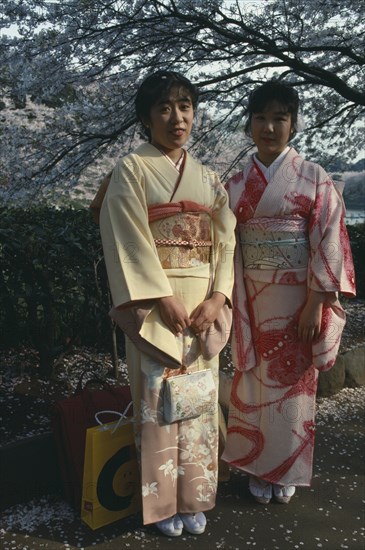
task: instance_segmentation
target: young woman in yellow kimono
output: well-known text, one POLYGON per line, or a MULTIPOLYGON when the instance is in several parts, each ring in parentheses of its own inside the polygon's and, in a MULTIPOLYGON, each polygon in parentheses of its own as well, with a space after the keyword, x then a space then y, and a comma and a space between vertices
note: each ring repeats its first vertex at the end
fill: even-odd
POLYGON ((179 536, 183 528, 194 535, 204 533, 206 519, 203 512, 214 507, 217 483, 218 439, 218 404, 214 414, 205 414, 197 418, 168 424, 163 419, 162 394, 165 376, 210 368, 218 385, 218 349, 223 346, 229 335, 230 327, 228 323, 223 334, 211 330, 209 335, 215 340, 213 352, 207 337, 223 308, 229 302, 233 285, 234 217, 228 206, 228 197, 216 174, 192 158, 183 148, 190 134, 198 95, 195 87, 184 77, 174 72, 158 71, 143 82, 136 96, 136 112, 148 135, 149 141, 118 161, 101 208, 100 225, 104 252, 114 307, 111 314, 125 331, 127 362, 134 407, 136 444, 140 452, 143 516, 144 524, 154 523, 167 536, 179 536))
POLYGON ((272 80, 253 92, 249 100, 247 129, 257 147, 257 152, 249 158, 243 170, 229 180, 227 186, 231 207, 236 215, 238 239, 235 261, 235 284, 233 294, 233 309, 234 313, 232 347, 235 370, 231 396, 226 447, 222 458, 249 474, 249 490, 258 502, 268 504, 273 495, 278 502, 288 503, 295 492, 295 486, 310 486, 313 460, 315 401, 318 371, 331 369, 335 361, 346 316, 336 297, 339 291, 351 296, 355 293, 353 264, 348 237, 344 222, 344 207, 342 198, 331 179, 319 165, 306 161, 288 144, 296 131, 299 100, 296 92, 291 86, 272 80))

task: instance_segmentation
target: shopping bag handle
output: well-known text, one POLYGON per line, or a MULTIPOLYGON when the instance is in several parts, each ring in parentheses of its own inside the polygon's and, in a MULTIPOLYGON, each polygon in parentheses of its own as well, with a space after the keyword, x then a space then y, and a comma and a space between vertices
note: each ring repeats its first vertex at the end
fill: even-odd
POLYGON ((99 419, 98 415, 105 414, 112 414, 116 415, 120 417, 118 421, 113 429, 111 433, 115 433, 113 432, 118 429, 120 425, 123 420, 129 419, 130 418, 126 416, 129 410, 133 403, 133 401, 130 401, 129 403, 123 412, 123 413, 113 410, 104 410, 100 411, 95 414, 95 419, 100 426, 104 425, 102 421, 99 419))
POLYGON ((83 370, 79 378, 75 391, 75 395, 82 393, 82 389, 86 389, 87 386, 94 383, 94 384, 98 384, 103 387, 106 387, 107 385, 106 381, 99 376, 96 372, 92 372, 92 378, 86 381, 85 385, 84 382, 84 377, 86 373, 90 373, 90 369, 86 369, 84 370, 83 370))

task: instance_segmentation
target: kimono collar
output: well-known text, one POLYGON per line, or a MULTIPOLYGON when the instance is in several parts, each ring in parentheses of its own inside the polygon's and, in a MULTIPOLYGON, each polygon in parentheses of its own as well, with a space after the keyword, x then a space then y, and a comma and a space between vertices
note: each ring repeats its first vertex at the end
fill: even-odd
POLYGON ((258 166, 263 174, 268 184, 272 179, 277 169, 284 159, 287 154, 291 148, 288 145, 275 160, 267 167, 257 158, 256 154, 254 154, 254 158, 255 162, 258 166))
POLYGON ((179 159, 177 162, 175 162, 163 151, 157 147, 156 147, 162 154, 163 156, 167 158, 167 159, 176 169, 179 173, 181 173, 183 169, 183 165, 186 157, 186 152, 183 148, 179 159))
MULTIPOLYGON (((154 167, 154 169, 159 171, 161 175, 165 179, 169 181, 175 181, 177 176, 179 175, 179 171, 171 160, 156 147, 149 143, 143 143, 134 151, 143 161, 154 167)), ((184 153, 183 161, 187 154, 184 149, 184 153)), ((180 170, 184 167, 180 167, 180 170)))

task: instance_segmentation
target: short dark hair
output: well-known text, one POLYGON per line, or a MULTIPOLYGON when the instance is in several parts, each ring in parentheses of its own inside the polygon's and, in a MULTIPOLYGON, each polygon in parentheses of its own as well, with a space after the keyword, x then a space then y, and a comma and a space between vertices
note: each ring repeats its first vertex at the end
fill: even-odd
POLYGON ((299 105, 299 97, 295 88, 291 84, 276 80, 271 80, 258 87, 250 94, 246 114, 247 112, 247 120, 245 126, 245 133, 250 136, 250 130, 252 114, 264 111, 265 109, 270 103, 275 101, 284 106, 291 115, 291 119, 293 131, 290 137, 294 137, 297 131, 297 125, 299 105))
MULTIPOLYGON (((148 118, 152 107, 156 102, 162 98, 168 97, 173 88, 182 88, 188 91, 192 102, 194 111, 197 106, 199 93, 197 88, 184 76, 174 71, 166 71, 160 70, 148 76, 141 84, 137 92, 135 100, 135 109, 138 119, 143 123, 144 119, 148 118)), ((150 132, 148 128, 143 128, 150 140, 150 132)))

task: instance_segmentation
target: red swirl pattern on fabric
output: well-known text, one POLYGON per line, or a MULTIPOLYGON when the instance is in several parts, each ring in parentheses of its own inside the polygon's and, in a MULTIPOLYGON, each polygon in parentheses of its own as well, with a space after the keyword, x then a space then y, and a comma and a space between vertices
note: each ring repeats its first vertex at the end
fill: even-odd
POLYGON ((291 455, 277 467, 270 471, 263 474, 262 478, 275 484, 279 482, 283 477, 292 467, 296 460, 300 456, 302 461, 307 463, 310 466, 315 437, 315 426, 313 422, 309 421, 303 423, 303 427, 306 434, 305 438, 303 439, 293 431, 293 434, 297 436, 301 443, 291 455))
POLYGON ((238 223, 243 223, 251 218, 267 186, 267 182, 262 173, 258 171, 257 167, 253 164, 248 176, 245 187, 246 191, 242 196, 235 209, 235 213, 238 223))

